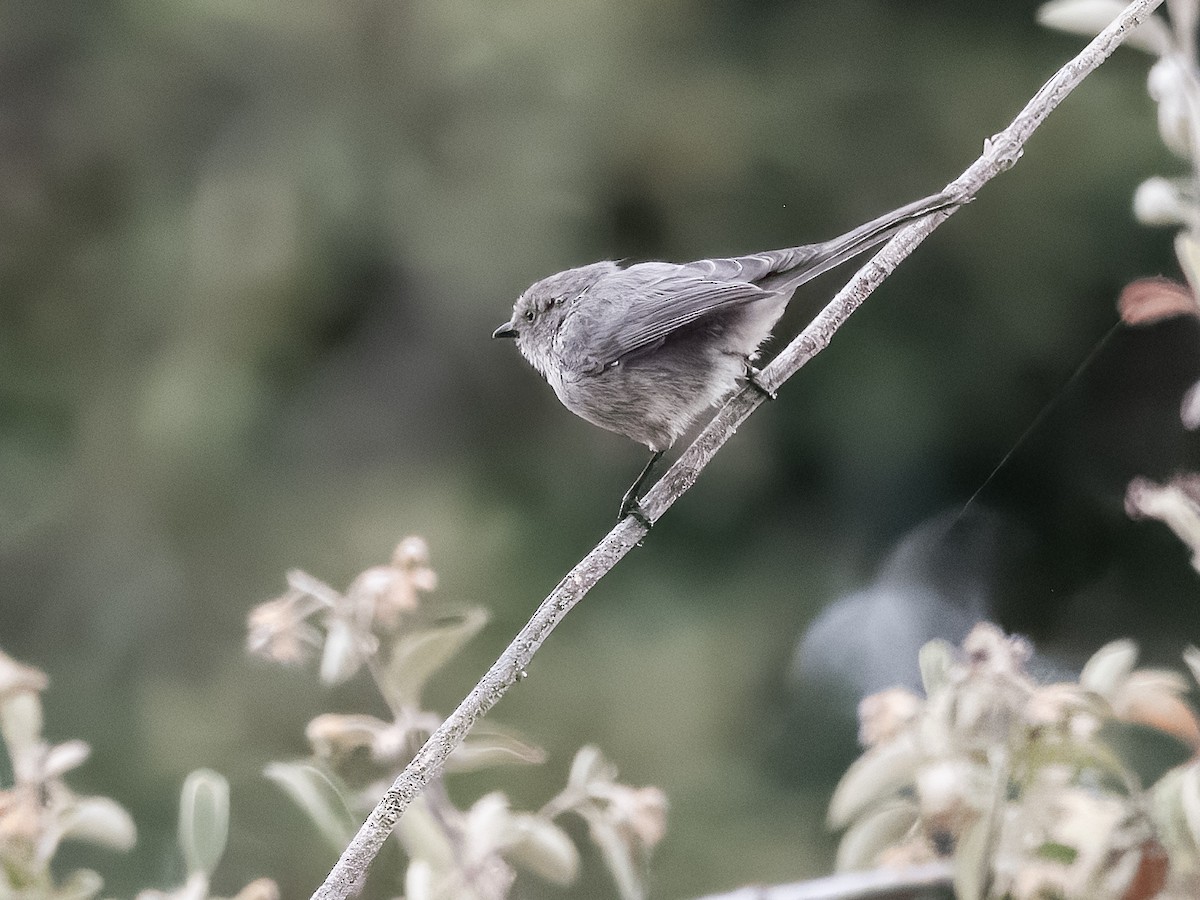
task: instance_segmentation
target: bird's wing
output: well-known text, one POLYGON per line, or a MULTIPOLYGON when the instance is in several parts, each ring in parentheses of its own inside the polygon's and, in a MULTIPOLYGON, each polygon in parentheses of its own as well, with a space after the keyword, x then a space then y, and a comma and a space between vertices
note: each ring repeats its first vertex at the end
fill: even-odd
POLYGON ((608 278, 587 293, 586 300, 566 317, 559 338, 568 358, 583 361, 583 371, 597 372, 631 355, 656 345, 673 332, 707 317, 767 296, 769 292, 747 282, 713 280, 702 263, 685 265, 646 263, 633 266, 608 278))

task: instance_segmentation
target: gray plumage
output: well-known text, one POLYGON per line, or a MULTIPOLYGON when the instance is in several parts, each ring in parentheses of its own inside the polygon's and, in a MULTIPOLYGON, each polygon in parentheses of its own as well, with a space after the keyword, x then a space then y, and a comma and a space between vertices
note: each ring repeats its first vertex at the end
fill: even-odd
POLYGON ((588 421, 641 443, 660 455, 702 414, 734 391, 799 285, 884 241, 909 222, 962 203, 963 198, 944 192, 895 210, 830 241, 738 257, 681 263, 647 262, 624 267, 609 260, 556 273, 532 285, 517 299, 511 319, 492 336, 515 338, 521 354, 545 377, 565 407, 588 421))

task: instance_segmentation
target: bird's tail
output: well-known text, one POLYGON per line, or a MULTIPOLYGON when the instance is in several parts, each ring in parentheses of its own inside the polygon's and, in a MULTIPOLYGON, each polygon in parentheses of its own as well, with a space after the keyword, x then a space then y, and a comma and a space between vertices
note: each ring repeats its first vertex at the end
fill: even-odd
POLYGON ((960 193, 943 191, 894 210, 829 241, 762 253, 738 259, 745 280, 750 280, 765 290, 789 294, 802 284, 889 239, 905 225, 936 212, 957 207, 968 201, 968 197, 960 193), (745 278, 757 268, 759 277, 745 278))

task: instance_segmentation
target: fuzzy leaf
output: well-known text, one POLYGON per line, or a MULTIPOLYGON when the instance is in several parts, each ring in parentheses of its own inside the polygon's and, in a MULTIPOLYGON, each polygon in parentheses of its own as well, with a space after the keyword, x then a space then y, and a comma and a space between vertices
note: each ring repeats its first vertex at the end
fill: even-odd
POLYGON ((123 852, 131 849, 136 842, 137 832, 133 819, 127 810, 115 801, 105 797, 96 796, 78 798, 67 813, 63 826, 63 838, 83 841, 123 852))
POLYGON ((99 894, 103 885, 103 878, 94 871, 86 869, 80 869, 72 872, 70 876, 54 890, 50 896, 49 900, 91 900, 99 894))
POLYGON ((579 872, 579 853, 567 833, 553 823, 535 815, 522 815, 514 818, 513 824, 519 834, 505 855, 515 864, 556 885, 565 886, 573 882, 579 872))
POLYGON ((955 856, 954 873, 954 887, 957 900, 983 900, 987 886, 990 866, 990 827, 986 815, 971 823, 958 843, 955 856))
MULTIPOLYGON (((451 869, 456 865, 454 850, 445 828, 430 811, 428 801, 422 796, 418 796, 397 823, 396 833, 407 854, 412 861, 421 861, 430 867, 431 875, 451 869)), ((424 877, 419 869, 412 877, 424 877)))
POLYGON ((1176 768, 1169 771, 1152 786, 1150 794, 1149 812, 1160 840, 1173 860, 1184 869, 1195 864, 1198 858, 1197 851, 1198 843, 1189 826, 1184 810, 1181 796, 1183 768, 1176 768))
POLYGON ((1189 645, 1185 650, 1183 654, 1184 661, 1192 675, 1194 680, 1200 683, 1200 649, 1194 645, 1189 645))
POLYGON ((498 729, 485 730, 478 726, 449 757, 445 766, 445 771, 455 773, 472 772, 500 765, 542 764, 546 757, 545 751, 538 747, 525 743, 514 735, 498 729))
POLYGON ((20 780, 37 777, 33 770, 40 765, 41 743, 43 720, 41 699, 37 693, 30 691, 20 691, 0 696, 0 732, 13 765, 15 779, 20 780), (31 767, 30 771, 25 771, 26 767, 31 767))
POLYGON ((1194 846, 1200 846, 1200 767, 1196 764, 1192 764, 1183 769, 1178 784, 1180 807, 1194 846))
POLYGON ((567 780, 568 786, 583 795, 589 794, 593 784, 605 784, 613 782, 617 776, 617 769, 606 760, 601 751, 596 746, 586 745, 578 750, 572 764, 567 780))
POLYGON ((947 684, 947 675, 954 659, 954 648, 946 640, 934 639, 921 646, 918 657, 920 673, 926 696, 931 697, 947 684))
POLYGON ((189 874, 199 872, 211 876, 223 855, 228 835, 229 815, 229 784, 225 778, 213 770, 200 769, 188 774, 181 791, 178 828, 178 838, 189 874))
POLYGON ((617 828, 598 813, 589 815, 580 810, 589 823, 589 836, 599 849, 603 859, 616 884, 621 900, 644 900, 646 893, 638 863, 634 858, 629 844, 617 828))
MULTIPOLYGON (((1043 26, 1092 38, 1106 28, 1125 8, 1126 4, 1117 0, 1052 0, 1037 9, 1037 22, 1043 26)), ((1126 44, 1149 53, 1160 54, 1171 48, 1170 32, 1161 18, 1151 16, 1136 30, 1125 39, 1126 44)))
POLYGON ((381 680, 381 688, 387 692, 389 701, 395 706, 406 707, 418 705, 421 692, 429 677, 438 669, 456 655, 465 644, 478 633, 487 621, 488 615, 484 609, 469 609, 455 620, 402 634, 393 644, 381 680))
POLYGON ((434 885, 435 879, 433 867, 423 859, 413 859, 409 864, 405 874, 405 900, 434 900, 436 894, 434 885))
POLYGON ((1094 692, 1107 699, 1111 699, 1120 686, 1125 682, 1132 670, 1138 655, 1136 644, 1129 639, 1120 639, 1109 643, 1100 648, 1086 663, 1079 677, 1079 683, 1085 688, 1094 692))
POLYGON ((889 798, 898 790, 912 782, 922 758, 911 735, 905 734, 894 740, 871 748, 851 765, 838 784, 830 801, 828 820, 831 827, 841 829, 871 806, 889 798))
POLYGON ((884 804, 862 817, 845 832, 838 846, 836 865, 837 871, 856 871, 875 867, 882 851, 899 842, 918 820, 918 808, 908 801, 898 801, 884 804))
POLYGON ((264 775, 282 788, 309 817, 329 844, 339 852, 347 845, 355 833, 358 824, 347 800, 348 792, 342 784, 323 770, 307 762, 273 762, 264 767, 264 775))

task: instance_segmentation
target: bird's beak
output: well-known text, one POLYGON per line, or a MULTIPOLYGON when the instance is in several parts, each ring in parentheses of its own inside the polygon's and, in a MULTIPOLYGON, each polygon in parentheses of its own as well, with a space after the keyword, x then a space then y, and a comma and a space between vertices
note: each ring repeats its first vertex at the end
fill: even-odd
POLYGON ((518 336, 518 332, 512 324, 507 322, 495 330, 492 335, 493 338, 515 338, 518 336))

